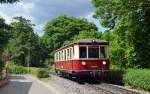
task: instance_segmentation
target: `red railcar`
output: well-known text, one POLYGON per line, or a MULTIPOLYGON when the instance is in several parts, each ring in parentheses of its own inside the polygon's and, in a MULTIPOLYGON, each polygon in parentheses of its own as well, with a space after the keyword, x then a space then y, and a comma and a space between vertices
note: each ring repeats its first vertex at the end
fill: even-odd
POLYGON ((83 39, 72 43, 64 47, 57 50, 55 54, 55 69, 56 73, 61 74, 69 75, 79 77, 96 77, 94 78, 101 77, 103 73, 104 74, 109 71, 109 67, 108 50, 108 42, 104 40, 90 39, 83 39))

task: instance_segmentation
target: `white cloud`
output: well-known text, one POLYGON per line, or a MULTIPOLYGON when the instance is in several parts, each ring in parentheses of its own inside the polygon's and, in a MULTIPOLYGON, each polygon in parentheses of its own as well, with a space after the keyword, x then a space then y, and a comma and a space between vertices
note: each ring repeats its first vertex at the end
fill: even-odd
POLYGON ((85 17, 88 21, 93 22, 94 22, 95 19, 92 17, 94 13, 94 12, 87 14, 85 17))
POLYGON ((91 13, 90 13, 86 16, 84 17, 89 21, 95 23, 96 27, 97 25, 98 31, 99 31, 103 32, 104 30, 105 32, 106 28, 102 27, 100 24, 99 20, 93 18, 94 12, 93 12, 91 13))
POLYGON ((5 18, 5 21, 8 25, 11 21, 11 17, 0 11, 0 16, 3 18, 5 18))
POLYGON ((19 8, 22 8, 23 11, 27 13, 30 13, 33 8, 34 8, 34 4, 32 3, 28 3, 20 2, 15 5, 19 8))
POLYGON ((0 5, 0 16, 1 16, 5 19, 7 23, 10 23, 11 19, 16 16, 22 16, 32 21, 33 24, 37 24, 36 25, 34 28, 35 32, 36 32, 40 35, 43 34, 43 27, 45 23, 62 14, 71 15, 69 16, 83 17, 87 18, 90 21, 96 23, 97 27, 99 27, 98 21, 95 20, 92 16, 94 9, 91 3, 91 0, 68 0, 70 1, 62 0, 46 0, 46 2, 45 2, 42 0, 20 0, 22 1, 14 4, 4 4, 0 5))
POLYGON ((40 25, 36 25, 34 29, 35 32, 39 34, 38 35, 42 36, 44 33, 43 29, 44 25, 45 24, 38 24, 40 25))

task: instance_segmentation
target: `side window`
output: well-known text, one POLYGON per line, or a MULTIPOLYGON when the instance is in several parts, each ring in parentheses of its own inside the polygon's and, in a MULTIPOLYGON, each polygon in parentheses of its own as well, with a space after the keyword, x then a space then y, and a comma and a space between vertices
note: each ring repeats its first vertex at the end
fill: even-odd
POLYGON ((64 60, 66 60, 66 50, 64 50, 64 60))
POLYGON ((62 60, 64 60, 64 51, 62 49, 62 60))
POLYGON ((72 48, 70 48, 70 59, 72 59, 72 48))
POLYGON ((69 49, 67 49, 67 59, 71 59, 69 57, 69 49))
POLYGON ((86 46, 84 47, 80 46, 79 49, 79 58, 87 58, 87 47, 86 46))
POLYGON ((58 54, 58 62, 60 60, 59 55, 59 51, 58 54))
POLYGON ((107 54, 106 56, 106 47, 104 46, 100 46, 100 57, 102 58, 106 58, 107 54))
POLYGON ((56 62, 56 54, 55 52, 54 59, 56 62))
POLYGON ((61 52, 59 52, 60 58, 61 61, 61 52))
POLYGON ((74 60, 74 46, 72 49, 72 57, 74 60))
POLYGON ((57 54, 57 62, 59 60, 58 55, 58 51, 57 54))
POLYGON ((59 62, 61 59, 61 53, 59 51, 59 62))
POLYGON ((61 59, 61 52, 59 52, 59 62, 61 59))
POLYGON ((68 60, 68 53, 66 48, 66 60, 68 60))
POLYGON ((57 51, 55 54, 55 61, 57 61, 57 51))
POLYGON ((74 56, 73 49, 74 48, 71 48, 71 58, 72 60, 74 56))

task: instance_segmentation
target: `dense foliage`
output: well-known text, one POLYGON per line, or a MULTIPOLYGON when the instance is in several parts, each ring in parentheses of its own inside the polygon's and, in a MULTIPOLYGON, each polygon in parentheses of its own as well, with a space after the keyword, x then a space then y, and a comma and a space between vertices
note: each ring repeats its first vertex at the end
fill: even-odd
POLYGON ((124 69, 118 67, 120 66, 116 65, 114 66, 113 64, 113 66, 110 70, 110 72, 109 72, 105 81, 108 83, 120 85, 129 86, 131 88, 142 90, 145 90, 150 91, 150 78, 149 80, 150 76, 150 70, 146 69, 127 69, 126 70, 124 69))
MULTIPOLYGON (((8 30, 10 29, 9 25, 6 24, 4 19, 0 16, 0 72, 1 72, 4 66, 4 65, 1 59, 1 55, 5 46, 6 45, 8 41, 10 36, 10 32, 8 30)), ((19 1, 17 0, 0 0, 0 3, 13 3, 19 1)))
POLYGON ((2 52, 9 39, 10 36, 10 32, 8 30, 10 29, 9 25, 6 24, 4 19, 0 17, 0 54, 2 52))
POLYGON ((4 62, 3 64, 2 60, 0 60, 0 76, 1 74, 1 73, 4 67, 4 62))
POLYGON ((149 33, 150 27, 149 28, 150 24, 150 1, 148 0, 92 0, 93 5, 97 8, 96 9, 94 17, 98 19, 101 19, 101 24, 105 27, 109 28, 115 36, 113 40, 110 41, 114 42, 114 43, 111 50, 113 50, 110 52, 117 54, 117 56, 112 58, 112 61, 114 61, 117 63, 121 63, 122 66, 129 67, 136 67, 149 68, 150 66, 150 58, 149 60, 150 54, 150 31, 149 33), (114 60, 114 58, 118 58, 116 59, 114 60))
POLYGON ((111 69, 106 78, 105 78, 107 82, 112 84, 123 85, 124 83, 123 82, 123 78, 124 70, 120 69, 111 69))
POLYGON ((7 45, 6 50, 10 55, 10 60, 19 65, 27 66, 31 65, 32 66, 43 66, 43 62, 45 57, 44 52, 44 50, 41 45, 40 42, 38 35, 33 32, 33 26, 35 25, 31 24, 30 20, 28 20, 22 17, 15 17, 11 23, 10 25, 12 29, 11 30, 11 37, 8 44, 7 45))
POLYGON ((47 70, 45 69, 39 69, 37 72, 37 77, 40 78, 45 78, 49 77, 49 74, 47 70))
POLYGON ((10 32, 9 31, 10 27, 6 24, 4 19, 0 17, 0 73, 3 69, 4 67, 4 64, 1 59, 1 55, 4 50, 5 47, 8 42, 8 41, 10 37, 10 32))
POLYGON ((133 88, 143 89, 146 90, 150 91, 150 70, 142 69, 128 69, 124 75, 123 76, 123 80, 125 85, 130 86, 133 88))
POLYGON ((14 3, 20 1, 18 0, 0 0, 0 3, 14 3))
POLYGON ((14 65, 13 62, 8 62, 5 66, 9 71, 10 73, 17 74, 24 74, 28 73, 28 71, 25 67, 21 66, 14 65))

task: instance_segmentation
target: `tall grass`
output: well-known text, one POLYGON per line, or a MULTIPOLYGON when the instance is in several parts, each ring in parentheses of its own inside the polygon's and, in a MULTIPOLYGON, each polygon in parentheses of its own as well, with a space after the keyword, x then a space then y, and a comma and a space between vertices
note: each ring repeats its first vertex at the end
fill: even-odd
POLYGON ((123 81, 125 85, 130 86, 133 88, 143 89, 146 90, 150 91, 150 70, 146 69, 128 69, 124 75, 123 76, 123 81))
POLYGON ((111 65, 111 68, 106 80, 110 83, 115 84, 123 85, 133 87, 131 88, 141 89, 145 90, 150 91, 150 69, 124 69, 116 65, 111 65))
POLYGON ((35 75, 39 78, 44 78, 49 76, 48 70, 44 68, 39 68, 31 67, 29 68, 17 65, 15 65, 12 63, 8 63, 7 62, 6 67, 9 71, 10 73, 15 74, 31 74, 35 75))

